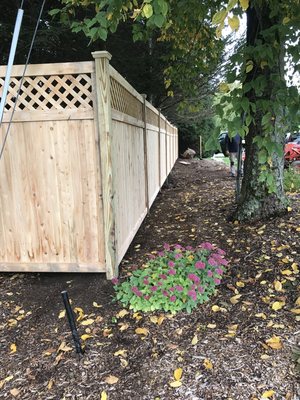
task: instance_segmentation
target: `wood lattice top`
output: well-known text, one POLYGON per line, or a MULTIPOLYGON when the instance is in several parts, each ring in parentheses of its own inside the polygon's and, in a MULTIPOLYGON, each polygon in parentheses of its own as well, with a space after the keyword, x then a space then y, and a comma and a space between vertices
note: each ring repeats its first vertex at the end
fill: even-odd
MULTIPOLYGON (((93 106, 92 87, 91 74, 83 73, 84 74, 33 76, 25 76, 16 107, 16 111, 32 111, 36 110, 41 111, 74 109, 87 110, 91 110, 93 106)), ((9 112, 13 109, 20 83, 21 77, 12 77, 11 79, 6 102, 5 111, 9 112)), ((0 78, 0 95, 2 91, 4 83, 4 78, 0 78)))
POLYGON ((142 103, 123 86, 117 81, 111 77, 111 107, 116 110, 133 117, 139 120, 143 120, 143 107, 142 103))

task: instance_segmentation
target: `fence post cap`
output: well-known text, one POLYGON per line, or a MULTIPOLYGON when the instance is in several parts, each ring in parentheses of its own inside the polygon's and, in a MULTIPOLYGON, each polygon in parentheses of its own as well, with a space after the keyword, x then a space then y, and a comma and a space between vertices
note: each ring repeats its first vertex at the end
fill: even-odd
POLYGON ((103 58, 107 58, 109 61, 112 57, 112 55, 107 51, 96 51, 91 53, 94 59, 103 58))

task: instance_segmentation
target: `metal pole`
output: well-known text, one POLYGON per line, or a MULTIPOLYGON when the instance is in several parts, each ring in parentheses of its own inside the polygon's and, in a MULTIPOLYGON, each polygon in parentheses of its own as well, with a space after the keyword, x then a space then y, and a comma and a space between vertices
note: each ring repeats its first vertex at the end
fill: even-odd
POLYGON ((2 94, 1 98, 0 109, 0 124, 2 123, 4 108, 5 107, 7 94, 10 82, 10 77, 15 55, 18 42, 19 35, 24 11, 23 9, 19 9, 18 12, 15 25, 12 42, 10 50, 9 58, 7 68, 5 80, 2 94))
POLYGON ((67 291, 62 291, 61 293, 66 311, 67 316, 71 331, 75 346, 76 352, 76 353, 81 354, 85 353, 81 346, 80 340, 76 326, 76 324, 73 312, 70 303, 67 291))

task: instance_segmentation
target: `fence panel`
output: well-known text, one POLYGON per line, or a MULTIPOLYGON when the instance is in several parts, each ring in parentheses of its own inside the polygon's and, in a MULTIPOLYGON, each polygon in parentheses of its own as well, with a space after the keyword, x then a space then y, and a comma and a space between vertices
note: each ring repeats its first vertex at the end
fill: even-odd
MULTIPOLYGON (((106 52, 94 52, 94 62, 33 65, 29 66, 16 104, 17 93, 24 66, 14 66, 0 136, 2 143, 14 106, 15 110, 8 139, 0 164, 0 271, 105 272, 109 279, 117 275, 119 264, 177 158, 177 129, 118 73, 109 65, 110 55, 106 52)), ((0 66, 0 91, 3 86, 6 68, 0 66)))

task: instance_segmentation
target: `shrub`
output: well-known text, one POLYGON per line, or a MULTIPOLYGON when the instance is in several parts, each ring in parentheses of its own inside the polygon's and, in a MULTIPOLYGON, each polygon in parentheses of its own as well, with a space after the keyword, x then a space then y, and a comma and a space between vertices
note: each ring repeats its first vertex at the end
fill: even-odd
POLYGON ((300 174, 294 171, 293 168, 289 168, 284 171, 284 188, 286 192, 300 192, 300 174))
POLYGON ((131 276, 127 280, 122 283, 118 283, 117 280, 113 281, 116 292, 116 299, 120 301, 124 306, 128 306, 135 311, 152 312, 150 311, 160 310, 174 313, 180 310, 185 310, 189 312, 199 304, 205 303, 214 292, 215 294, 216 286, 220 284, 222 276, 228 263, 224 257, 225 252, 209 243, 205 242, 200 245, 196 248, 188 247, 184 248, 180 245, 164 245, 164 250, 150 256, 150 258, 143 268, 133 271, 131 276))

